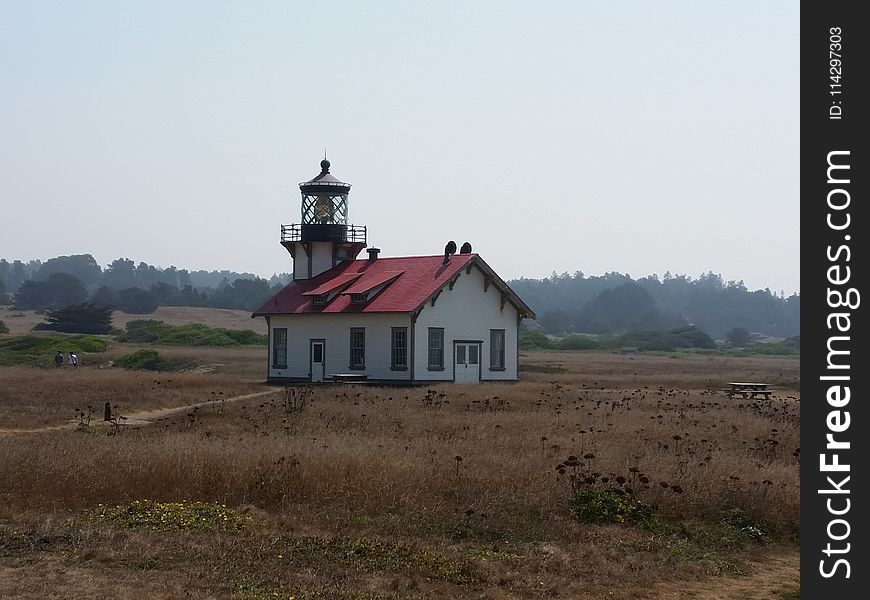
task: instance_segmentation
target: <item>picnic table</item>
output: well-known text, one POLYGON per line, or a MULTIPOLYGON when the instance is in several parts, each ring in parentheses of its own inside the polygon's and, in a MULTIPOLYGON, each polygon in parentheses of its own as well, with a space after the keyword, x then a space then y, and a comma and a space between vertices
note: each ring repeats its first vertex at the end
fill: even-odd
POLYGON ((754 382, 729 382, 725 391, 730 399, 739 394, 743 398, 747 398, 751 399, 761 395, 766 400, 773 392, 770 388, 770 384, 754 382))

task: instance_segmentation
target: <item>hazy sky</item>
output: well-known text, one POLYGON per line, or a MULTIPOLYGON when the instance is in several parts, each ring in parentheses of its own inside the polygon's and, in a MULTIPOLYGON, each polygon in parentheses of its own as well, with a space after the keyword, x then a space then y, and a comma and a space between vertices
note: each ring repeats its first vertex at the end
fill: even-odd
POLYGON ((29 259, 90 252, 103 265, 120 256, 161 266, 248 271, 263 275, 290 270, 290 255, 278 244, 280 224, 300 221, 299 183, 316 175, 325 145, 336 176, 352 184, 350 220, 369 226, 369 241, 387 256, 441 253, 447 240, 468 241, 503 278, 540 277, 559 272, 651 274, 719 272, 752 288, 799 291, 799 7, 794 1, 650 2, 349 2, 237 1, 60 2, 0 0, 0 257, 29 259))

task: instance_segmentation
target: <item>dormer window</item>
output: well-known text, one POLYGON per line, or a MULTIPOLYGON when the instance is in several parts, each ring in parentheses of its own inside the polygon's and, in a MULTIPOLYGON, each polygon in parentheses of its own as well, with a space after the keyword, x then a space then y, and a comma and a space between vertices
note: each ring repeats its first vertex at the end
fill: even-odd
POLYGON ((317 305, 324 305, 326 304, 328 299, 328 295, 326 294, 318 294, 313 297, 312 304, 317 305))
MULTIPOLYGON (((384 289, 401 276, 404 271, 386 271, 382 272, 369 273, 361 276, 359 280, 355 281, 340 293, 350 297, 351 304, 361 305, 370 302, 384 289)), ((378 265, 378 261, 370 261, 370 264, 378 265)))

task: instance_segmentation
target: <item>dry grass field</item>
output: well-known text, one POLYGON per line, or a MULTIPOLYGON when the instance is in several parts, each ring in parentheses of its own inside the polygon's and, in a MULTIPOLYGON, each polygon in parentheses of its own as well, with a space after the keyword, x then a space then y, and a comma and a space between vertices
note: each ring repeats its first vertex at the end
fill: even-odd
MULTIPOLYGON (((798 598, 799 442, 799 363, 793 359, 642 356, 584 353, 534 353, 523 357, 520 384, 386 388, 353 385, 286 389, 262 386, 264 350, 162 349, 209 366, 197 372, 178 374, 131 373, 85 365, 74 373, 11 367, 0 368, 0 464, 0 598, 87 598, 382 599, 405 598, 510 599, 543 598, 798 598), (109 400, 131 417, 129 426, 107 427, 99 423, 27 433, 7 431, 69 421, 73 409, 109 400), (719 388, 731 380, 759 380, 774 383, 778 393, 770 401, 727 399, 719 388), (614 500, 639 509, 602 524, 581 516, 605 510, 588 499, 614 500), (216 398, 227 398, 201 408, 149 415, 149 409, 193 404, 216 398), (253 399, 230 399, 253 391, 270 392, 253 399)), ((114 346, 108 354, 130 350, 114 346)))
POLYGON ((154 313, 147 315, 133 315, 118 311, 113 312, 113 323, 115 327, 123 329, 130 320, 151 319, 162 321, 170 325, 181 325, 193 323, 204 323, 211 327, 238 330, 252 330, 264 336, 267 332, 265 318, 252 319, 249 311, 214 308, 180 307, 174 307, 160 306, 154 313))
MULTIPOLYGON (((192 323, 204 323, 212 327, 240 330, 250 329, 260 334, 267 334, 267 329, 264 318, 252 319, 249 311, 211 308, 181 307, 167 307, 161 306, 153 313, 145 315, 135 315, 116 310, 113 314, 113 325, 122 330, 130 320, 151 319, 163 321, 171 325, 182 325, 192 323)), ((11 335, 27 335, 35 325, 44 322, 44 316, 32 310, 19 310, 8 307, 0 307, 0 318, 8 327, 11 335)))
POLYGON ((0 321, 3 321, 8 328, 10 335, 25 335, 29 334, 34 326, 45 321, 43 316, 31 310, 19 310, 6 306, 0 306, 0 321))

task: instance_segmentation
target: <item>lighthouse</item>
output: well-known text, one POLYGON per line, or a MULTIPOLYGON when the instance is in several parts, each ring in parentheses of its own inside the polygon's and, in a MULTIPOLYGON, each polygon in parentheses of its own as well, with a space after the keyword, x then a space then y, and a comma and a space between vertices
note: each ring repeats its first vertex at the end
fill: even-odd
POLYGON ((368 258, 356 258, 367 245, 366 227, 348 224, 348 198, 351 186, 330 173, 331 162, 324 158, 319 175, 301 184, 301 223, 281 226, 281 242, 293 258, 294 280, 267 300, 252 316, 265 318, 269 336, 268 381, 288 384, 351 381, 388 384, 429 385, 436 382, 475 383, 483 381, 516 381, 518 377, 518 330, 522 318, 535 318, 534 313, 466 242, 457 254, 457 243, 449 240, 441 254, 379 257, 379 248, 368 248, 368 258))
POLYGON ((305 280, 310 279, 332 268, 340 262, 355 259, 366 245, 366 227, 348 224, 348 198, 352 184, 343 182, 330 173, 331 162, 325 158, 320 162, 321 172, 311 180, 299 183, 301 194, 301 223, 281 225, 281 243, 293 257, 293 280, 305 280))

